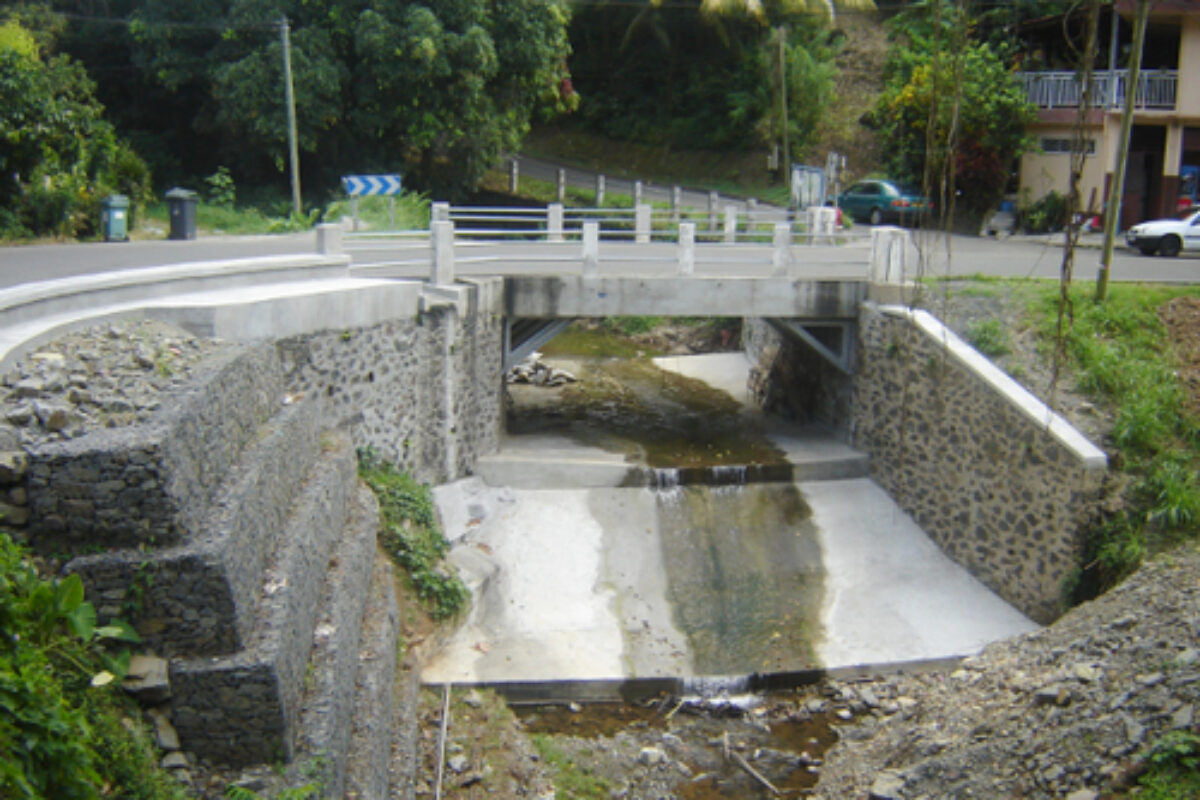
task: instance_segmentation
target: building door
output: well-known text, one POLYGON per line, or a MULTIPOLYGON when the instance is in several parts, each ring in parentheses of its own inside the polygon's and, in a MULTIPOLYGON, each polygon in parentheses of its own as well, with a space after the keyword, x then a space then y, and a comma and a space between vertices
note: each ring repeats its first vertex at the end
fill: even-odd
MULTIPOLYGON (((1164 126, 1134 125, 1131 135, 1120 222, 1123 230, 1142 221, 1166 215, 1171 210, 1164 206, 1162 183, 1167 130, 1164 126)), ((1170 205, 1173 210, 1174 197, 1170 205)))

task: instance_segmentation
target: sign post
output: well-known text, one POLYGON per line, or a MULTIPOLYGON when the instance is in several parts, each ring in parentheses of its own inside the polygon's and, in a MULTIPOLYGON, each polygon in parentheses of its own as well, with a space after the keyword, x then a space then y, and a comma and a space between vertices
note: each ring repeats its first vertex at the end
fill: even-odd
POLYGON ((363 196, 389 196, 389 210, 390 226, 395 229, 395 207, 394 196, 402 192, 402 176, 398 174, 381 174, 379 175, 350 175, 342 177, 342 183, 346 194, 350 196, 353 219, 353 228, 356 232, 359 226, 358 213, 358 197, 363 196))

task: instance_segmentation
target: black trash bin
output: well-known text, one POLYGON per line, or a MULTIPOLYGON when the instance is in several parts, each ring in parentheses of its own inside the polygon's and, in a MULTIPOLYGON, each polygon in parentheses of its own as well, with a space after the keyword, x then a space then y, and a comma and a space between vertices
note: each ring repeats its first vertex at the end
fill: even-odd
POLYGON ((170 218, 170 227, 169 240, 195 240, 197 235, 196 221, 197 193, 189 190, 177 187, 165 192, 170 218))

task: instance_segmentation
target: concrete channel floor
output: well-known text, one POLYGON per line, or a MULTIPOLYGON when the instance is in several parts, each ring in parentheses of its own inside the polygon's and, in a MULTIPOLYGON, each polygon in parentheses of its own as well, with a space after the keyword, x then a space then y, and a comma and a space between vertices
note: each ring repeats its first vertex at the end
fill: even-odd
MULTIPOLYGON (((476 606, 467 621, 423 670, 422 679, 430 683, 486 683, 539 680, 554 681, 695 676, 688 640, 675 621, 659 530, 654 490, 642 488, 534 489, 492 488, 474 479, 439 492, 439 506, 458 503, 484 516, 472 516, 456 550, 456 561, 475 577, 476 606)), ((802 661, 780 664, 777 672, 821 666, 829 668, 933 659, 974 653, 989 642, 1034 629, 1035 625, 955 564, 868 478, 796 483, 812 511, 824 581, 816 649, 818 665, 802 661)), ((737 672, 759 671, 757 661, 737 672)))
MULTIPOLYGON (((789 571, 811 573, 819 594, 816 602, 775 611, 761 638, 779 637, 779 629, 803 624, 812 635, 809 653, 749 646, 744 661, 722 659, 720 674, 708 670, 682 628, 677 566, 661 511, 663 491, 619 486, 629 466, 621 456, 550 435, 510 438, 497 454, 481 462, 478 476, 437 488, 435 493, 447 535, 456 542, 452 559, 467 576, 476 600, 468 618, 430 660, 421 675, 426 683, 566 682, 761 672, 770 653, 769 671, 895 663, 968 655, 990 642, 1037 627, 953 562, 868 477, 849 477, 844 465, 828 472, 834 479, 801 480, 793 485, 812 514, 759 559, 763 597, 791 590, 789 571)), ((790 458, 832 464, 861 458, 832 437, 810 429, 779 437, 790 458)), ((707 366, 694 361, 683 367, 719 386, 739 366, 710 359, 707 366)), ((744 563, 722 567, 726 575, 760 584, 760 576, 747 576, 744 563)), ((756 491, 748 487, 711 490, 722 492, 756 491)))

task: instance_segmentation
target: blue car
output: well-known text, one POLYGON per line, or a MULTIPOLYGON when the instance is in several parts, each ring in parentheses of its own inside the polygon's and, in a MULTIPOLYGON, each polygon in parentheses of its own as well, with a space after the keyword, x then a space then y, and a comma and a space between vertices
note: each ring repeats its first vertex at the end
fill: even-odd
POLYGON ((855 184, 839 195, 838 206, 856 221, 879 225, 889 222, 899 224, 914 224, 924 213, 932 211, 934 205, 915 187, 887 180, 864 180, 855 184))

